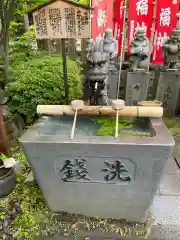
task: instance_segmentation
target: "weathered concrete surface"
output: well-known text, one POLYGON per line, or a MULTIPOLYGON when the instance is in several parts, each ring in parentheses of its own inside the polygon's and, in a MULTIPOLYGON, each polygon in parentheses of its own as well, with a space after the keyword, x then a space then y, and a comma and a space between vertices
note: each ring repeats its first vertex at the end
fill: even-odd
POLYGON ((171 158, 166 166, 165 173, 160 186, 159 193, 156 197, 153 203, 152 207, 152 211, 151 211, 155 219, 155 225, 153 226, 151 234, 149 239, 168 240, 176 240, 180 239, 180 190, 179 192, 180 186, 179 178, 180 174, 180 170, 174 158, 171 158))
MULTIPOLYGON (((145 239, 150 240, 179 240, 180 238, 180 195, 176 195, 176 196, 170 194, 174 192, 174 188, 175 188, 176 191, 176 185, 174 186, 174 181, 173 183, 174 178, 173 177, 171 182, 170 180, 167 185, 168 185, 168 191, 166 191, 161 195, 157 195, 153 204, 152 208, 152 212, 155 218, 155 223, 152 228, 150 236, 145 239)), ((160 189, 164 189, 164 183, 167 176, 172 175, 180 175, 180 170, 175 161, 172 157, 166 166, 164 179, 162 181, 162 185, 161 183, 160 189)), ((98 237, 98 233, 96 237, 83 238, 83 240, 85 239, 90 240, 100 240, 104 239, 109 240, 141 240, 146 238, 140 237, 121 237, 121 236, 114 238, 103 238, 99 236, 98 237)), ((71 238, 59 236, 55 236, 53 237, 45 237, 40 240, 70 240, 71 238)), ((180 193, 175 193, 178 194, 180 193)))
POLYGON ((159 191, 153 203, 152 208, 152 214, 155 218, 155 224, 172 225, 179 225, 180 227, 180 190, 179 192, 180 186, 180 179, 179 181, 180 172, 179 168, 174 158, 171 158, 166 166, 165 173, 160 186, 159 191))
POLYGON ((180 168, 180 144, 177 144, 174 149, 174 156, 177 163, 180 168))
POLYGON ((174 141, 164 125, 161 119, 150 119, 148 130, 151 129, 157 133, 152 137, 130 136, 126 137, 120 136, 117 140, 112 136, 83 135, 87 128, 88 132, 93 132, 96 125, 92 125, 92 121, 82 117, 77 120, 75 138, 71 140, 69 134, 72 124, 72 119, 61 117, 61 118, 52 117, 47 118, 42 118, 20 138, 38 183, 51 210, 57 213, 61 211, 93 217, 123 219, 131 221, 140 222, 145 221, 160 183, 165 165, 172 153, 174 141))
POLYGON ((180 238, 180 226, 174 225, 162 225, 158 224, 158 225, 153 226, 151 234, 149 238, 147 239, 150 240, 179 240, 180 238))

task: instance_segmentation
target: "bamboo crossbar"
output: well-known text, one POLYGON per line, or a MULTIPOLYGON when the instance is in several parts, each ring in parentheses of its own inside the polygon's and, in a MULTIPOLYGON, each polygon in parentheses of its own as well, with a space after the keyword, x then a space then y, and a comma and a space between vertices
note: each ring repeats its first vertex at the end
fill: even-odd
MULTIPOLYGON (((126 106, 122 109, 118 111, 118 116, 121 117, 144 117, 161 118, 163 115, 163 108, 158 106, 126 106)), ((42 115, 70 115, 74 116, 75 112, 72 108, 71 105, 38 105, 37 108, 37 114, 42 115)), ((83 108, 78 110, 78 116, 101 116, 112 117, 116 117, 116 113, 117 111, 111 108, 113 107, 109 106, 84 106, 83 108)))

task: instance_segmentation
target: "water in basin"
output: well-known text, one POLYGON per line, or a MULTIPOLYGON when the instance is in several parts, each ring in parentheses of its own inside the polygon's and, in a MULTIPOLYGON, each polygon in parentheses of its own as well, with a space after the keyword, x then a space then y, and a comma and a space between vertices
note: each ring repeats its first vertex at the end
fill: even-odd
MULTIPOLYGON (((76 123, 75 136, 114 136, 115 128, 115 118, 93 118, 81 116, 80 115, 77 119, 76 123)), ((71 130, 73 122, 73 116, 53 116, 46 118, 46 119, 42 127, 40 128, 39 133, 41 135, 61 135, 66 136, 71 134, 71 130)), ((120 117, 119 122, 119 135, 131 135, 138 136, 136 135, 143 136, 152 136, 154 135, 154 131, 149 120, 150 119, 145 119, 141 118, 137 119, 121 119, 120 117)))

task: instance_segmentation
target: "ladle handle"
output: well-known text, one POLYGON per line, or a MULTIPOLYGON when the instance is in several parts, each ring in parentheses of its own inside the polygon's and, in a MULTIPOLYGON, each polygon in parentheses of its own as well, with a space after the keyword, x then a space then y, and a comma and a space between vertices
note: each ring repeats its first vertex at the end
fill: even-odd
POLYGON ((115 134, 115 138, 118 138, 118 127, 119 121, 118 110, 116 110, 116 121, 115 134))
POLYGON ((77 115, 77 108, 75 111, 73 123, 71 131, 71 141, 74 137, 75 129, 76 125, 77 115))

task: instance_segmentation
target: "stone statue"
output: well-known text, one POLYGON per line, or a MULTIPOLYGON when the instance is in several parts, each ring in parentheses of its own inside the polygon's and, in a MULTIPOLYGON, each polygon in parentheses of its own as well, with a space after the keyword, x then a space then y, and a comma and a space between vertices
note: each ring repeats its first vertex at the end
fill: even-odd
POLYGON ((163 46, 164 60, 164 67, 166 68, 173 69, 175 70, 180 69, 180 29, 177 28, 173 30, 171 35, 169 39, 167 40, 163 46))
POLYGON ((136 31, 134 40, 131 42, 130 47, 130 60, 129 58, 130 63, 130 67, 132 71, 139 69, 147 69, 148 67, 148 61, 149 45, 149 41, 146 36, 146 34, 144 28, 140 27, 136 31))
POLYGON ((104 50, 104 39, 100 39, 94 40, 90 39, 88 44, 88 48, 86 50, 86 59, 87 63, 86 70, 84 85, 84 95, 85 101, 89 100, 91 105, 108 105, 108 80, 109 66, 110 56, 109 52, 105 51, 104 50))
POLYGON ((110 64, 113 65, 114 65, 114 61, 117 56, 118 52, 118 44, 117 39, 116 41, 113 37, 113 34, 111 29, 107 29, 104 34, 104 52, 106 52, 110 54, 110 64))

